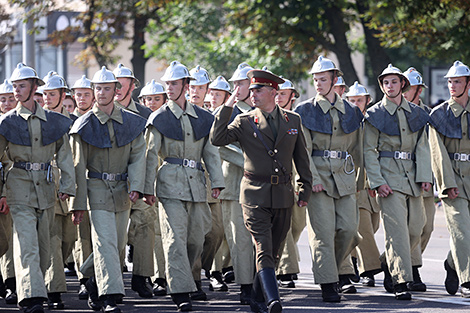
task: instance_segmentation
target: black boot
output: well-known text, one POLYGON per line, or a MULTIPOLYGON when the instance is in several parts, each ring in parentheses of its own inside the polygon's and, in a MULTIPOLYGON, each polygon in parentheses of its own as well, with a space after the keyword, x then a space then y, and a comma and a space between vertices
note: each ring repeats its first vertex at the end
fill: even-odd
POLYGON ((384 273, 384 278, 383 283, 384 287, 387 292, 392 293, 394 292, 393 283, 392 277, 386 264, 387 263, 382 263, 381 266, 384 273))
POLYGON ((223 278, 225 283, 229 284, 233 282, 234 282, 235 278, 234 271, 232 266, 225 268, 222 269, 223 278))
POLYGON ((450 266, 446 259, 444 262, 444 267, 446 271, 445 286, 446 290, 449 294, 454 295, 456 294, 459 288, 459 279, 457 273, 454 269, 450 267, 450 266))
POLYGON ((103 305, 102 302, 99 298, 98 292, 98 288, 94 277, 90 277, 85 284, 86 287, 89 295, 88 300, 88 304, 89 308, 95 311, 100 311, 103 305))
POLYGON ((467 282, 462 284, 460 289, 461 293, 461 296, 464 298, 470 298, 470 282, 467 282))
POLYGON ((264 295, 263 294, 261 285, 259 279, 258 273, 256 273, 255 276, 251 290, 250 309, 251 307, 252 312, 259 313, 267 313, 268 309, 265 303, 264 295))
POLYGON ((395 292, 395 299, 400 300, 411 300, 412 296, 407 290, 407 284, 405 283, 401 283, 393 286, 394 294, 395 292))
POLYGON ((43 304, 45 299, 41 298, 28 298, 30 299, 25 299, 21 301, 20 305, 22 308, 22 312, 27 313, 44 313, 43 304))
POLYGON ((132 290, 137 292, 141 298, 152 298, 153 294, 151 289, 150 288, 147 284, 147 278, 143 276, 133 274, 132 277, 131 282, 131 286, 132 290))
POLYGON ((358 261, 356 257, 351 257, 352 262, 355 274, 355 275, 350 278, 352 282, 357 283, 359 283, 360 279, 360 277, 358 267, 358 261))
POLYGON ((198 301, 206 301, 207 299, 207 294, 203 291, 201 282, 200 280, 195 282, 197 289, 197 291, 190 293, 191 300, 198 301))
POLYGON ((228 287, 224 281, 223 280, 222 275, 220 271, 213 271, 210 276, 209 290, 212 291, 228 291, 228 287))
POLYGON ((263 292, 264 297, 268 308, 268 313, 278 313, 282 312, 282 307, 279 294, 275 271, 273 268, 264 268, 257 272, 258 274, 263 292))
POLYGON ((165 296, 167 293, 167 288, 166 290, 167 284, 167 283, 165 279, 163 278, 158 278, 154 281, 153 288, 153 294, 156 296, 165 296))
POLYGON ((345 294, 352 294, 357 293, 357 289, 355 287, 351 282, 350 277, 350 275, 339 275, 338 291, 345 294))
POLYGON ((102 312, 109 313, 121 313, 121 309, 118 308, 116 302, 116 295, 103 295, 101 298, 103 302, 103 304, 102 309, 101 307, 102 312))
POLYGON ((422 282, 419 271, 419 267, 417 266, 413 266, 412 269, 413 278, 413 282, 408 283, 408 288, 410 291, 425 292, 426 290, 426 285, 422 282))
POLYGON ((252 293, 253 285, 251 284, 242 284, 240 288, 240 303, 243 305, 249 305, 251 302, 252 293))
POLYGON ((77 276, 77 274, 75 268, 75 264, 76 263, 72 262, 64 265, 64 271, 66 276, 77 276))
POLYGON ((81 300, 87 300, 88 298, 88 292, 86 288, 85 284, 88 279, 89 278, 83 278, 79 280, 80 284, 78 295, 78 298, 81 300))
POLYGON ((295 284, 293 278, 293 274, 283 274, 277 276, 279 287, 286 288, 295 288, 295 284))
POLYGON ((49 309, 51 310, 56 309, 64 309, 64 304, 61 298, 61 293, 57 292, 53 292, 55 293, 48 293, 48 300, 47 304, 49 309))
POLYGON ((0 296, 1 298, 5 298, 6 296, 6 287, 4 283, 3 278, 0 273, 0 296))
POLYGON ((324 302, 339 302, 341 301, 341 297, 338 292, 336 287, 336 283, 329 283, 325 284, 321 284, 322 296, 324 302))
POLYGON ((16 288, 16 278, 14 277, 10 277, 12 278, 8 278, 5 280, 6 292, 5 300, 6 304, 17 304, 18 298, 17 299, 16 288))
POLYGON ((375 287, 375 283, 374 272, 372 271, 367 271, 361 274, 362 280, 362 285, 364 286, 371 287, 375 287))
POLYGON ((174 294, 171 294, 171 297, 173 301, 177 306, 178 311, 191 311, 192 309, 192 304, 190 299, 190 295, 187 293, 178 293, 174 294))

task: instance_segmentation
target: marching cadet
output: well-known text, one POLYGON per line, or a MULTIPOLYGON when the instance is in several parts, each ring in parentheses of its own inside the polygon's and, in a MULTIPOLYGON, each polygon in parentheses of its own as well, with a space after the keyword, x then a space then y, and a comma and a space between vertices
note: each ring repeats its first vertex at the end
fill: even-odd
POLYGON ((220 106, 225 103, 231 94, 231 89, 230 85, 223 76, 218 76, 209 86, 210 111, 213 111, 220 106))
POLYGON ((370 189, 376 191, 384 225, 386 250, 385 254, 387 265, 383 271, 390 269, 393 283, 393 289, 396 300, 411 300, 411 294, 407 289, 407 283, 413 282, 411 258, 411 251, 419 243, 425 219, 422 201, 422 190, 428 191, 432 180, 429 146, 425 129, 429 116, 425 111, 414 104, 407 101, 401 94, 409 88, 409 82, 399 69, 390 65, 378 76, 378 81, 384 94, 384 98, 367 110, 364 137, 364 160, 370 189))
MULTIPOLYGON (((369 189, 365 189, 357 192, 357 205, 359 209, 359 227, 358 231, 362 238, 355 251, 359 260, 358 264, 359 266, 358 270, 364 286, 375 287, 375 275, 381 272, 380 253, 375 240, 374 235, 378 231, 380 223, 380 209, 374 195, 369 194, 369 189)), ((371 96, 367 89, 356 81, 349 89, 345 96, 347 101, 359 108, 364 115, 372 100, 371 96)))
POLYGON ((69 204, 73 211, 75 223, 80 223, 89 204, 89 214, 92 238, 92 253, 82 266, 80 270, 91 278, 85 283, 90 297, 88 303, 93 310, 103 309, 104 312, 122 312, 116 305, 116 299, 125 294, 122 273, 122 266, 120 254, 125 248, 131 203, 136 201, 143 190, 145 167, 145 141, 143 135, 146 120, 136 114, 119 108, 113 103, 116 90, 120 84, 113 74, 104 67, 96 73, 91 81, 96 101, 94 107, 75 122, 70 132, 77 180, 77 197, 69 204))
MULTIPOLYGON (((17 304, 16 283, 14 268, 13 251, 12 220, 10 214, 0 214, 0 228, 4 231, 2 236, 0 238, 9 239, 7 240, 1 240, 5 247, 5 251, 1 253, 0 264, 0 297, 4 298, 6 304, 17 304)), ((0 116, 15 108, 17 104, 14 94, 13 85, 6 79, 3 84, 0 85, 0 116)), ((0 183, 1 185, 8 170, 11 166, 11 162, 5 154, 1 157, 0 168, 0 183)))
POLYGON ((16 107, 17 103, 14 96, 13 87, 9 81, 4 79, 4 83, 0 85, 0 114, 4 114, 16 107))
MULTIPOLYGON (((211 196, 212 190, 210 183, 207 183, 207 199, 211 212, 211 228, 205 236, 204 246, 201 257, 197 260, 192 270, 198 291, 191 294, 191 300, 206 300, 207 297, 201 286, 201 268, 210 272, 214 259, 215 255, 219 248, 224 238, 224 234, 222 214, 220 200, 215 199, 211 196)), ((189 86, 189 100, 192 104, 204 108, 204 100, 208 92, 208 87, 211 82, 208 72, 198 64, 195 68, 191 69, 190 74, 195 79, 190 81, 189 86)), ((214 291, 228 291, 228 287, 223 280, 221 272, 213 272, 210 278, 209 290, 214 291)), ((206 182, 209 178, 206 172, 206 182)))
MULTIPOLYGON (((83 215, 82 222, 76 226, 77 230, 77 238, 73 250, 73 255, 76 266, 79 269, 92 252, 91 233, 89 215, 86 210, 83 215)), ((84 75, 75 82, 71 89, 77 105, 73 113, 75 116, 79 117, 90 111, 95 100, 90 80, 84 75)), ((78 294, 79 299, 84 300, 88 299, 88 293, 84 283, 90 278, 85 276, 79 271, 76 272, 80 283, 78 294)))
POLYGON ((349 92, 349 88, 346 84, 342 76, 339 76, 337 81, 335 85, 334 86, 334 91, 342 98, 344 93, 347 92, 345 93, 349 92))
MULTIPOLYGON (((306 209, 303 207, 298 207, 295 203, 294 205, 292 215, 291 227, 287 233, 285 242, 281 243, 280 259, 277 265, 277 277, 279 281, 279 286, 286 288, 295 288, 294 278, 296 278, 298 273, 300 273, 299 262, 300 258, 298 254, 297 243, 303 230, 306 225, 306 209)), ((275 99, 276 105, 285 110, 292 110, 295 100, 299 98, 299 94, 290 80, 284 79, 286 81, 280 86, 275 99)))
POLYGON ((218 198, 221 189, 225 187, 223 179, 218 151, 208 140, 209 133, 213 120, 211 113, 186 101, 185 96, 192 78, 186 67, 177 61, 172 61, 161 80, 165 82, 169 101, 149 118, 147 133, 147 167, 145 189, 146 202, 150 205, 155 204, 155 177, 156 179, 156 195, 161 204, 159 212, 166 265, 166 275, 168 282, 168 290, 179 311, 190 311, 192 307, 189 293, 197 290, 192 273, 192 266, 201 255, 205 236, 211 226, 211 213, 207 203, 204 170, 208 170, 211 181, 213 198, 218 198), (159 156, 165 161, 157 170, 159 156), (205 169, 200 161, 204 161, 205 169))
POLYGON ((17 279, 18 302, 25 312, 31 313, 44 312, 43 303, 47 298, 47 292, 44 280, 44 274, 50 262, 50 234, 54 219, 54 210, 57 194, 51 171, 51 163, 54 158, 61 171, 59 197, 63 202, 70 196, 75 195, 75 176, 72 169, 73 165, 72 156, 67 133, 72 122, 69 118, 51 111, 46 111, 34 101, 33 96, 38 85, 45 84, 37 75, 34 69, 20 63, 13 72, 10 80, 13 84, 15 97, 18 103, 15 109, 4 115, 0 120, 0 151, 4 152, 7 147, 7 157, 14 162, 4 186, 6 190, 0 201, 0 212, 5 212, 7 200, 13 220, 13 249, 17 279))
POLYGON ((313 192, 307 209, 309 238, 313 261, 313 270, 315 281, 321 285, 323 301, 328 302, 339 302, 341 297, 335 287, 338 280, 341 288, 354 290, 351 286, 350 278, 352 273, 347 275, 339 272, 342 264, 359 241, 357 233, 359 216, 356 204, 356 191, 363 189, 363 181, 359 178, 356 184, 356 168, 362 168, 362 140, 361 125, 363 116, 359 109, 341 98, 334 90, 334 85, 342 74, 331 60, 320 56, 313 66, 310 72, 313 76, 317 96, 298 105, 294 111, 300 114, 306 138, 307 146, 311 159, 311 168, 313 176, 313 192))
POLYGON ((448 293, 454 295, 458 290, 460 284, 461 297, 470 298, 470 264, 468 256, 470 255, 470 243, 468 239, 470 235, 470 218, 468 214, 469 208, 470 193, 468 176, 470 172, 470 166, 468 160, 470 160, 470 125, 468 116, 470 109, 468 92, 470 88, 470 69, 460 61, 455 61, 445 76, 447 80, 451 98, 433 109, 430 115, 430 128, 429 133, 432 158, 432 165, 439 193, 445 213, 447 225, 451 237, 450 244, 451 251, 443 264, 447 273, 445 286, 448 293))
POLYGON ((36 91, 33 98, 34 98, 34 102, 35 101, 42 107, 43 107, 45 103, 44 102, 42 88, 43 87, 39 86, 36 91))
MULTIPOLYGON (((132 206, 130 217, 128 243, 131 245, 133 265, 131 284, 131 288, 138 293, 141 298, 152 298, 152 290, 147 283, 147 279, 155 274, 154 265, 153 252, 155 236, 155 223, 156 217, 154 209, 145 203, 142 199, 138 199, 132 206)), ((118 108, 125 109, 137 114, 146 119, 147 119, 152 112, 150 109, 135 102, 132 98, 132 91, 140 86, 139 80, 135 77, 133 71, 122 64, 118 64, 117 68, 113 69, 113 74, 119 82, 121 87, 116 90, 115 103, 118 108)))
MULTIPOLYGON (((64 309, 64 304, 61 298, 61 293, 67 292, 66 279, 64 271, 64 264, 68 257, 72 252, 76 237, 76 228, 73 224, 70 213, 68 209, 68 203, 57 198, 55 206, 55 212, 54 223, 51 230, 51 262, 46 272, 45 278, 46 286, 48 290, 48 305, 49 309, 64 309)), ((64 78, 51 70, 42 80, 46 83, 43 87, 44 109, 56 112, 70 118, 72 117, 67 110, 63 107, 63 102, 65 98, 68 88, 64 78)), ((59 169, 53 160, 52 165, 52 169, 58 193, 60 189, 60 178, 61 174, 59 169)))
POLYGON ((66 96, 63 102, 63 107, 71 114, 73 114, 74 111, 77 106, 75 100, 70 92, 66 92, 66 96))
POLYGON ((256 244, 256 263, 257 271, 253 285, 253 295, 250 305, 253 312, 266 312, 273 313, 282 312, 275 271, 279 248, 290 227, 292 208, 294 201, 294 192, 292 184, 292 174, 293 160, 300 176, 298 181, 300 186, 298 206, 306 206, 311 192, 311 174, 309 168, 309 161, 299 115, 279 108, 275 103, 275 98, 279 84, 284 83, 283 79, 265 70, 251 70, 246 74, 250 81, 250 99, 257 109, 245 114, 237 115, 233 122, 229 124, 239 87, 236 87, 233 94, 217 114, 211 133, 211 141, 216 145, 223 146, 238 141, 244 154, 244 177, 241 183, 239 200, 242 205, 245 224, 256 244))
MULTIPOLYGON (((222 169, 226 185, 226 189, 220 195, 222 210, 225 235, 228 244, 233 265, 236 283, 240 284, 240 303, 244 305, 249 305, 251 299, 252 287, 255 270, 255 264, 253 243, 252 238, 244 223, 242 206, 239 201, 240 195, 240 184, 243 177, 244 156, 239 144, 235 142, 227 146, 219 147, 219 152, 222 159, 222 169)), ((252 110, 252 103, 250 97, 250 80, 246 74, 253 68, 243 61, 237 68, 229 81, 232 81, 237 91, 232 94, 236 99, 230 120, 230 122, 239 114, 245 113, 252 110)))
MULTIPOLYGON (((167 294, 166 288, 167 284, 165 276, 165 263, 161 231, 159 216, 158 203, 151 206, 155 214, 155 241, 153 251, 154 272, 151 277, 153 284, 153 295, 158 296, 163 296, 167 294)), ((165 88, 153 79, 142 88, 140 93, 142 104, 154 111, 160 108, 167 100, 165 88)), ((129 237, 133 236, 131 228, 129 231, 129 237)), ((159 166, 162 162, 159 158, 159 166)))
MULTIPOLYGON (((409 283, 408 287, 410 291, 426 291, 426 286, 422 281, 420 276, 419 269, 422 265, 422 255, 431 237, 434 221, 435 212, 434 193, 432 185, 428 191, 423 191, 423 202, 426 220, 425 224, 422 231, 420 242, 411 253, 412 260, 413 282, 409 283)), ((421 75, 415 68, 411 67, 403 73, 410 82, 410 86, 408 90, 402 94, 410 102, 415 104, 424 109, 428 114, 432 110, 421 101, 420 96, 423 90, 428 87, 424 83, 421 75)))

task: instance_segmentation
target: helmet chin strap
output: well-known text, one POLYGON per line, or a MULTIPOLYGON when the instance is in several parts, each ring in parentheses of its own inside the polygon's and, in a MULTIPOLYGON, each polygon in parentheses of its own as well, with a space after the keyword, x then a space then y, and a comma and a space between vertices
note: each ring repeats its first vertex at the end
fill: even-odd
POLYGON ((24 102, 28 102, 31 98, 33 95, 32 91, 33 89, 33 84, 31 81, 30 90, 28 97, 24 102))
POLYGON ((178 96, 175 100, 175 102, 179 100, 182 95, 182 94, 184 90, 185 82, 183 82, 180 92, 178 96))
POLYGON ((293 91, 291 91, 289 96, 288 99, 285 104, 280 106, 281 108, 285 109, 292 100, 292 97, 293 91))
POLYGON ((411 102, 414 103, 415 100, 417 96, 419 89, 419 87, 418 87, 415 92, 412 98, 411 102))

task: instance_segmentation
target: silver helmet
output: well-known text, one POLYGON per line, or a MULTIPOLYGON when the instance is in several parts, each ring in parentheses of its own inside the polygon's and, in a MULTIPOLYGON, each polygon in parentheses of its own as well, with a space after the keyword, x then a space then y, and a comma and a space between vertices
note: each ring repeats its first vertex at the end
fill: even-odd
POLYGON ((92 85, 96 84, 107 83, 116 83, 117 88, 121 88, 121 86, 120 82, 119 82, 111 71, 107 70, 105 66, 103 66, 100 70, 95 73, 91 81, 92 85))
POLYGON ((406 76, 410 83, 410 86, 421 86, 424 88, 428 88, 426 85, 423 81, 422 75, 413 67, 409 67, 408 70, 403 73, 406 76))
POLYGON ((76 89, 83 88, 92 89, 91 79, 90 81, 84 74, 80 79, 75 82, 71 89, 73 90, 76 89))
POLYGON ((53 71, 49 71, 47 75, 42 79, 45 83, 45 84, 42 88, 43 92, 44 91, 59 89, 63 89, 67 91, 68 87, 65 80, 62 76, 58 75, 58 73, 53 71))
POLYGON ((216 90, 220 90, 225 91, 231 93, 231 87, 230 85, 223 76, 219 76, 209 85, 209 89, 216 90))
POLYGON ((402 91, 406 91, 409 88, 410 84, 410 83, 407 77, 403 74, 399 68, 395 67, 391 64, 389 64, 378 77, 378 80, 379 84, 381 87, 382 89, 382 81, 385 76, 390 75, 398 75, 398 76, 403 78, 405 82, 405 84, 402 89, 402 91))
POLYGON ((10 78, 10 82, 14 83, 13 82, 26 79, 36 79, 38 83, 39 87, 40 86, 44 85, 44 81, 38 77, 37 73, 33 68, 26 65, 22 63, 18 63, 16 68, 15 69, 12 73, 10 78))
POLYGON ((462 77, 466 76, 470 76, 470 71, 468 67, 460 61, 455 61, 444 77, 447 78, 462 77))
POLYGON ((229 80, 230 81, 235 82, 233 81, 238 81, 242 80, 249 79, 247 75, 248 72, 253 69, 250 65, 245 62, 239 64, 236 70, 232 76, 229 80))
POLYGON ((195 78, 191 76, 186 66, 177 61, 172 61, 170 65, 166 70, 161 80, 165 82, 168 81, 173 81, 181 79, 188 78, 193 81, 195 78))
POLYGON ((153 95, 161 94, 165 94, 166 92, 163 86, 159 83, 152 79, 150 83, 149 81, 141 90, 140 95, 139 93, 139 98, 146 96, 153 95))
POLYGON ((203 68, 199 65, 198 64, 195 68, 191 69, 190 74, 191 76, 195 78, 195 79, 190 81, 190 85, 199 86, 207 84, 211 82, 208 72, 203 68))
POLYGON ((137 89, 140 85, 140 82, 135 76, 133 72, 130 68, 125 67, 123 64, 119 63, 117 67, 113 70, 113 74, 114 74, 116 78, 129 78, 133 79, 135 86, 137 89))
POLYGON ((343 75, 343 74, 336 66, 333 61, 329 59, 322 56, 319 56, 317 60, 314 63, 309 73, 309 74, 313 74, 331 71, 334 71, 338 77, 343 75))
POLYGON ((3 84, 0 85, 0 94, 10 94, 14 93, 14 89, 12 84, 7 80, 5 79, 3 84))

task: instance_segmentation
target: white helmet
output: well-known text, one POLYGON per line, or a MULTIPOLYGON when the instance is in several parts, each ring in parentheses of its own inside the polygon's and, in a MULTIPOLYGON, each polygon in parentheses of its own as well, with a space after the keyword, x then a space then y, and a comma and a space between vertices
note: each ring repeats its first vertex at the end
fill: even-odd
POLYGON ((111 71, 107 70, 105 66, 103 66, 100 70, 95 73, 91 81, 92 85, 96 84, 105 83, 116 83, 117 88, 121 88, 121 86, 120 82, 119 82, 111 71))
POLYGON ((195 80, 195 78, 191 76, 186 66, 177 61, 172 61, 170 65, 166 70, 161 80, 165 82, 169 81, 173 81, 181 79, 188 78, 191 80, 195 80))
POLYGON ((12 73, 10 78, 10 82, 14 83, 13 82, 26 79, 36 79, 38 84, 38 86, 40 86, 44 85, 44 81, 38 77, 37 73, 36 72, 33 68, 26 65, 22 63, 18 63, 16 68, 15 69, 12 73))
POLYGON ((44 95, 43 94, 43 86, 39 87, 36 89, 35 95, 36 94, 44 95))
POLYGON ((209 89, 216 90, 220 90, 225 91, 231 93, 231 87, 230 85, 223 76, 219 76, 209 85, 209 89))
POLYGON ((322 56, 319 56, 317 60, 318 61, 315 61, 309 73, 309 74, 313 74, 331 71, 334 71, 338 77, 343 75, 343 74, 336 66, 333 61, 322 56))
POLYGON ((47 75, 42 79, 45 83, 45 84, 42 88, 43 92, 44 91, 59 89, 63 89, 68 90, 68 87, 65 81, 65 79, 56 72, 52 71, 49 71, 47 75))
POLYGON ((296 98, 299 98, 300 94, 299 93, 295 88, 292 82, 291 81, 284 78, 285 82, 283 84, 279 85, 279 90, 293 90, 294 94, 296 98))
POLYGON ((116 78, 130 78, 134 80, 135 87, 137 88, 140 86, 140 82, 134 75, 133 71, 129 68, 125 67, 123 64, 119 63, 117 68, 116 68, 112 71, 116 78))
POLYGON ((85 88, 92 89, 91 82, 84 74, 80 79, 76 81, 71 89, 74 90, 74 89, 85 88))
POLYGON ((199 86, 207 84, 211 82, 208 72, 203 68, 198 65, 190 71, 190 75, 196 79, 191 81, 190 80, 190 85, 199 86))
POLYGON ((347 92, 345 96, 347 97, 358 96, 370 96, 370 94, 366 88, 362 85, 355 81, 355 83, 349 88, 349 92, 347 92))
POLYGON ((238 81, 242 80, 249 79, 247 75, 248 72, 253 69, 251 66, 244 62, 240 64, 239 64, 236 70, 232 76, 229 80, 230 81, 238 81))
POLYGON ((7 80, 5 79, 3 84, 0 85, 0 94, 10 94, 14 93, 13 85, 7 80))
POLYGON ((410 86, 421 86, 425 88, 428 88, 424 82, 423 83, 423 79, 421 75, 414 67, 409 67, 408 70, 403 73, 406 76, 410 83, 410 86))
POLYGON ((466 76, 470 76, 470 71, 468 67, 460 61, 455 61, 452 66, 444 77, 447 78, 462 77, 466 76))
POLYGON ((403 78, 405 82, 405 84, 403 88, 402 87, 402 91, 406 91, 410 85, 410 83, 408 79, 401 71, 401 70, 391 64, 389 64, 378 77, 378 80, 379 84, 381 87, 382 89, 382 81, 385 76, 390 75, 398 75, 398 76, 403 78))
POLYGON ((348 92, 349 90, 349 88, 346 84, 342 76, 339 76, 337 82, 334 86, 343 86, 345 87, 345 91, 348 92))
POLYGON ((150 83, 149 81, 141 90, 140 95, 139 93, 139 98, 146 96, 152 95, 165 94, 166 92, 163 86, 159 83, 152 79, 150 83))

